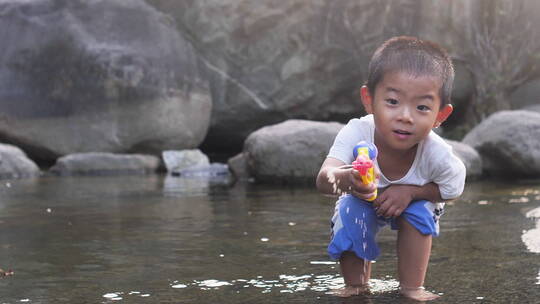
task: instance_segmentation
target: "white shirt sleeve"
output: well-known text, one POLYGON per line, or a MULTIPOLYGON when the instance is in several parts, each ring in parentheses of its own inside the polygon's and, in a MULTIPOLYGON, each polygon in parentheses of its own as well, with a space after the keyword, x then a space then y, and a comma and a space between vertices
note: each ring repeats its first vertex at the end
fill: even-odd
POLYGON ((449 199, 453 199, 459 197, 462 193, 464 188, 466 173, 466 169, 462 161, 449 150, 447 153, 441 153, 439 159, 434 163, 432 179, 439 187, 441 197, 446 200, 449 199))
POLYGON ((353 148, 358 142, 363 140, 367 141, 371 141, 371 132, 370 118, 372 122, 372 118, 365 117, 361 119, 352 119, 339 131, 327 156, 333 158, 340 160, 346 164, 351 164, 353 160, 353 148))

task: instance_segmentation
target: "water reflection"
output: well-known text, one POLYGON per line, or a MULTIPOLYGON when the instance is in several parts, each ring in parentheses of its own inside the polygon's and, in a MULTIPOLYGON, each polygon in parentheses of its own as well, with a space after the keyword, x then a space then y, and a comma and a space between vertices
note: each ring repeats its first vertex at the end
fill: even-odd
POLYGON ((524 232, 522 236, 522 240, 525 244, 530 252, 536 253, 540 253, 540 207, 529 211, 526 214, 526 218, 529 218, 535 221, 536 225, 534 229, 531 229, 524 232))
MULTIPOLYGON (((540 206, 526 213, 526 218, 533 219, 536 223, 536 228, 525 231, 522 236, 522 240, 525 244, 530 252, 536 253, 540 253, 540 206)), ((536 285, 540 285, 540 269, 538 275, 536 278, 536 285)), ((537 196, 535 200, 540 200, 537 196)))
MULTIPOLYGON (((204 290, 217 290, 225 288, 236 291, 236 293, 240 293, 242 289, 256 288, 263 294, 272 292, 283 293, 294 293, 309 290, 330 294, 329 291, 343 287, 343 280, 338 274, 318 275, 309 274, 303 275, 288 275, 282 274, 275 278, 265 279, 261 276, 249 279, 236 279, 229 281, 223 281, 215 279, 197 280, 182 283, 176 279, 169 286, 174 289, 187 289, 185 288, 204 290)), ((376 279, 370 280, 369 285, 372 293, 380 293, 398 290, 399 283, 394 279, 390 278, 386 280, 376 279)), ((103 297, 112 300, 121 300, 123 296, 127 296, 145 297, 151 295, 133 291, 129 292, 115 291, 103 295, 103 297)))
MULTIPOLYGON (((336 262, 328 260, 325 250, 329 236, 329 219, 333 210, 334 199, 321 196, 311 187, 266 186, 218 181, 158 176, 141 177, 44 177, 36 180, 0 181, 0 268, 15 270, 15 276, 0 279, 0 303, 105 303, 114 302, 137 303, 342 303, 327 293, 343 284, 336 262)), ((462 199, 449 205, 441 224, 442 236, 435 239, 427 282, 428 289, 443 294, 444 303, 466 303, 475 302, 508 303, 518 298, 524 302, 534 302, 540 295, 540 290, 529 287, 540 285, 539 235, 540 217, 540 182, 530 185, 504 185, 492 183, 469 184, 462 199), (509 281, 507 273, 520 273, 509 281)), ((373 294, 353 299, 351 303, 395 303, 401 301, 397 292, 395 244, 396 233, 385 229, 379 237, 383 254, 374 267, 371 282, 373 294)))

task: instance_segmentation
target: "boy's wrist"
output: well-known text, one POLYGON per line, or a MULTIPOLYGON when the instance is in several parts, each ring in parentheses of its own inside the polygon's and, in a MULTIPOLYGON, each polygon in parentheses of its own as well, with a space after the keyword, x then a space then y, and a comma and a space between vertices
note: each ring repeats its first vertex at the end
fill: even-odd
POLYGON ((410 196, 412 200, 415 200, 422 199, 422 191, 423 193, 421 186, 411 185, 408 187, 407 187, 410 196))
POLYGON ((350 179, 350 169, 338 168, 336 168, 336 176, 338 183, 338 188, 340 189, 340 193, 339 194, 347 193, 351 193, 351 187, 352 185, 350 179))
POLYGON ((350 192, 350 183, 347 178, 346 174, 346 170, 339 167, 336 167, 328 169, 327 174, 328 182, 331 194, 335 195, 339 195, 350 192))

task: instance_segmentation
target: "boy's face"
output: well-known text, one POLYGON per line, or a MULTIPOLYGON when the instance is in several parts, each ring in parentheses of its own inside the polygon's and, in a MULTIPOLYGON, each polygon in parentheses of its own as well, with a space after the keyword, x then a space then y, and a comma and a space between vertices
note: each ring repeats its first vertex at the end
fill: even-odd
POLYGON ((374 115, 375 125, 375 141, 377 145, 382 145, 387 149, 405 152, 416 147, 419 142, 427 137, 431 129, 440 125, 452 113, 452 105, 446 105, 441 108, 441 101, 439 93, 441 86, 441 82, 439 78, 432 76, 422 76, 416 77, 404 72, 388 72, 376 87, 374 96, 370 95, 366 86, 362 87, 361 92, 362 102, 367 112, 374 115))

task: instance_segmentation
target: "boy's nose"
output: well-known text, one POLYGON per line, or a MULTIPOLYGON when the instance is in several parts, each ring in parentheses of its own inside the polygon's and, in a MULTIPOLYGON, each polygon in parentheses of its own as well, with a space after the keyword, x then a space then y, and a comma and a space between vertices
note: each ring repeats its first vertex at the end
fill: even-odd
POLYGON ((402 107, 400 112, 399 119, 404 122, 409 122, 409 123, 413 121, 411 110, 410 111, 409 107, 402 107))

